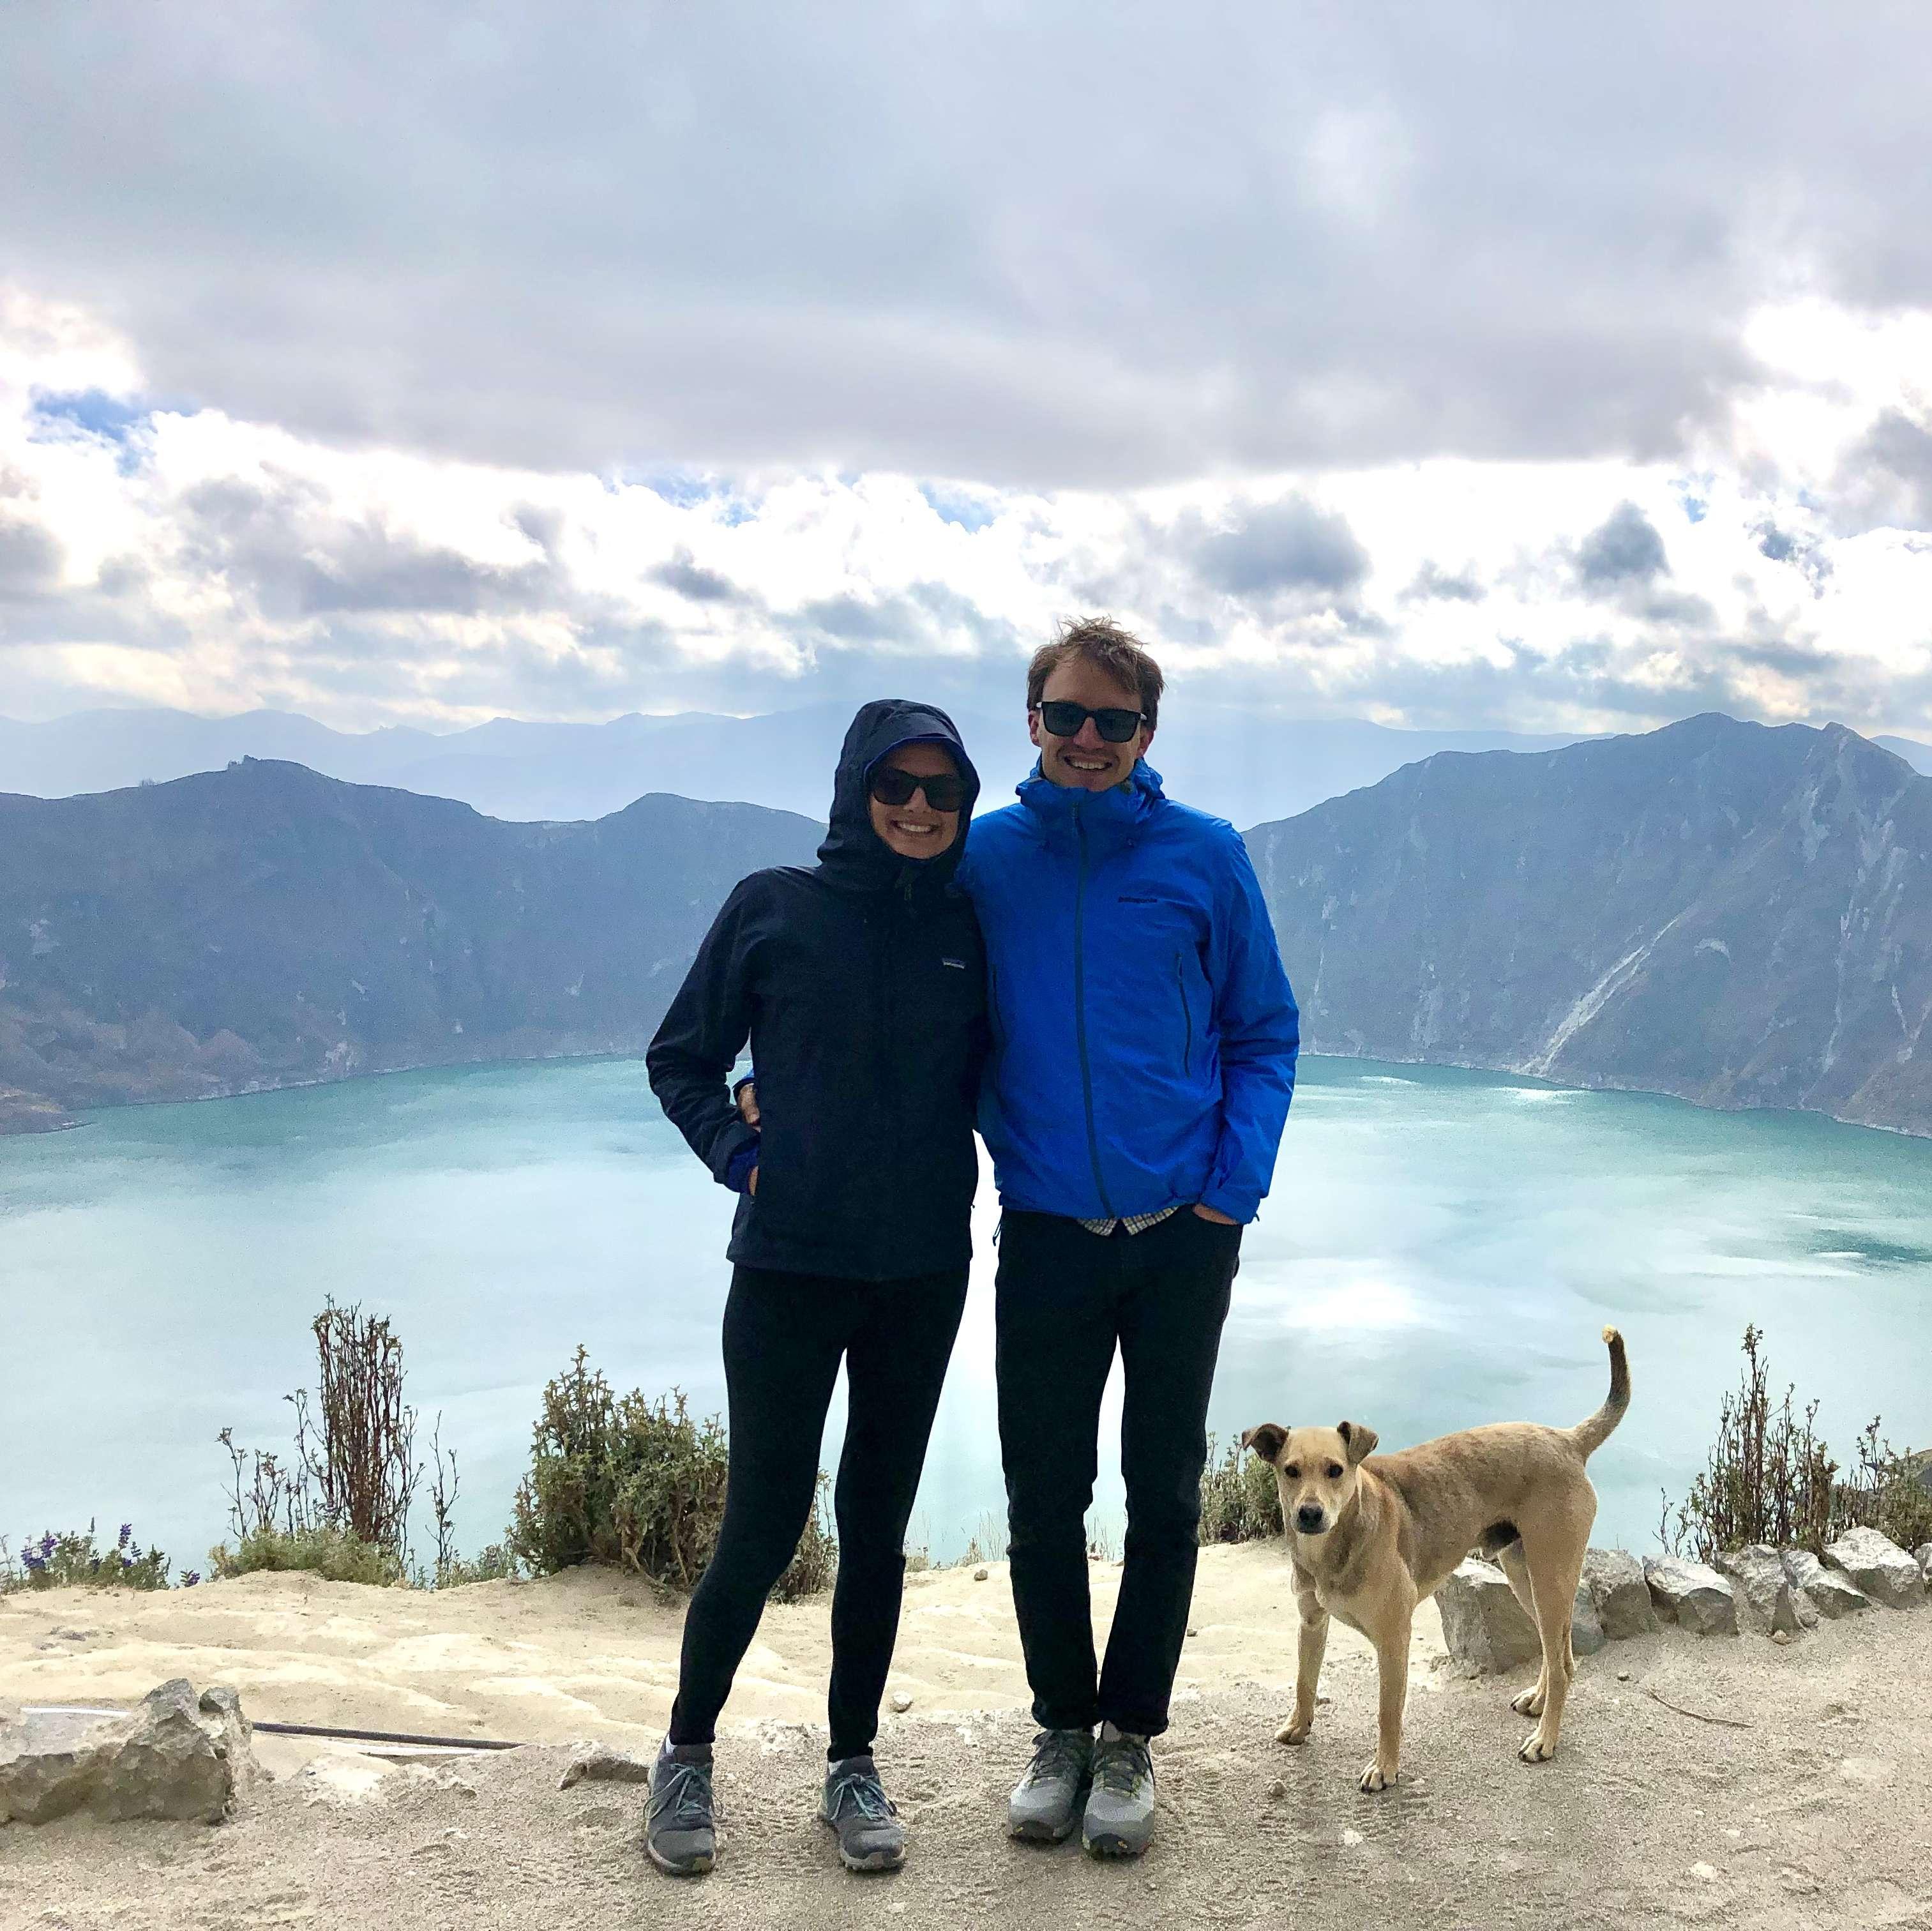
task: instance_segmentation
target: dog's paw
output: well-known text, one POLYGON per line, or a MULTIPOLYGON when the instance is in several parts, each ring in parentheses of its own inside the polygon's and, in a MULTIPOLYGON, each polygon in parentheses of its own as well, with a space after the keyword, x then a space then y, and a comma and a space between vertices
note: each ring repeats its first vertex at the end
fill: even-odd
POLYGON ((1544 1741, 1540 1729, 1526 1739, 1518 1753, 1520 1759, 1526 1763, 1539 1763, 1551 1760, 1556 1754, 1556 1746, 1554 1741, 1544 1741))
POLYGON ((1516 1713, 1533 1716, 1541 1716, 1545 1706, 1546 1695, 1539 1684, 1520 1692, 1512 1699, 1510 1707, 1516 1713))
POLYGON ((1378 1764, 1372 1762, 1364 1770, 1359 1781, 1359 1788, 1365 1794, 1380 1793, 1391 1787, 1397 1779, 1395 1773, 1385 1773, 1378 1764))
POLYGON ((1298 1746, 1306 1743, 1312 1731, 1312 1719, 1304 1722, 1291 1718, 1276 1733, 1275 1740, 1283 1745, 1298 1746))

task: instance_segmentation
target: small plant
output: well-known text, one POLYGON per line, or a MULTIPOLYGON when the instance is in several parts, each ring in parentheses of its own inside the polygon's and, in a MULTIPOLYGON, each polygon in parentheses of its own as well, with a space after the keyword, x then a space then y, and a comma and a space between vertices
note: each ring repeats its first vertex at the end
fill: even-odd
POLYGON ((1875 1416, 1858 1438, 1856 1464, 1850 1479, 1838 1491, 1838 1505, 1848 1521, 1875 1527, 1904 1549, 1915 1549, 1932 1539, 1932 1488, 1927 1485, 1932 1457, 1895 1450, 1880 1437, 1881 1419, 1875 1416))
MULTIPOLYGON (((587 1563, 621 1566, 668 1587, 687 1590, 694 1585, 713 1553, 724 1512, 728 1455, 724 1431, 716 1418, 694 1421, 681 1391, 652 1401, 634 1390, 618 1398, 580 1346, 568 1368, 548 1383, 532 1435, 531 1469, 519 1485, 506 1542, 509 1554, 542 1575, 587 1563)), ((823 1473, 818 1497, 794 1560, 772 1593, 787 1601, 825 1587, 836 1571, 836 1544, 824 1521, 823 1473)))
POLYGON ((296 1412, 292 1455, 241 1449, 226 1428, 218 1438, 231 1458, 230 1524, 233 1542, 210 1552, 215 1574, 223 1578, 263 1569, 312 1570, 332 1580, 404 1581, 428 1587, 516 1573, 516 1559, 498 1546, 470 1563, 460 1557, 454 1539, 454 1512, 460 1488, 455 1452, 442 1448, 439 1414, 431 1443, 434 1475, 429 1500, 436 1543, 434 1570, 410 1563, 410 1512, 424 1469, 416 1457, 417 1412, 405 1401, 403 1346, 387 1320, 328 1301, 311 1323, 317 1351, 318 1383, 314 1399, 302 1388, 286 1398, 296 1412))
POLYGON ((1210 1437, 1208 1458, 1200 1482, 1201 1514, 1198 1539, 1202 1544, 1235 1543, 1280 1536, 1284 1531, 1278 1488, 1273 1467, 1244 1449, 1238 1441, 1231 1442, 1225 1455, 1216 1459, 1216 1440, 1210 1437))
POLYGON ((384 1586, 397 1586, 406 1580, 401 1560, 391 1549, 358 1539, 339 1528, 311 1522, 291 1530, 266 1526, 241 1535, 232 1548, 225 1542, 209 1551, 210 1569, 215 1579, 225 1580, 257 1572, 301 1572, 316 1574, 326 1581, 384 1586))
POLYGON ((1768 1362, 1761 1352, 1762 1336, 1754 1325, 1747 1325, 1742 1346, 1745 1360, 1738 1389, 1722 1398, 1717 1437, 1705 1470, 1694 1477, 1672 1530, 1666 1497, 1660 1537, 1676 1554, 1689 1551, 1701 1560, 1755 1542, 1820 1550, 1832 1533, 1834 1464, 1815 1429, 1816 1401, 1796 1415, 1791 1386, 1776 1407, 1769 1396, 1768 1362))
MULTIPOLYGON (((16 1563, 4 1539, 0 1539, 0 1594, 21 1589, 41 1590, 74 1587, 125 1587, 148 1591, 169 1587, 168 1558, 158 1548, 143 1551, 134 1536, 132 1523, 122 1523, 115 1546, 103 1552, 95 1548, 96 1526, 91 1521, 86 1532, 44 1532, 40 1537, 26 1539, 16 1563)), ((192 1586, 200 1578, 192 1571, 183 1576, 183 1586, 192 1586)))

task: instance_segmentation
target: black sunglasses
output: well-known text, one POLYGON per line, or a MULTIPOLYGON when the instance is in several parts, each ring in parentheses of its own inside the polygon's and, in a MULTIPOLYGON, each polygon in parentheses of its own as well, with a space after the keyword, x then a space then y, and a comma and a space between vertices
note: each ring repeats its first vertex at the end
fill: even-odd
POLYGON ((893 767, 882 766, 873 772, 868 782, 871 797, 890 807, 908 804, 916 791, 923 793, 926 806, 937 813, 957 812, 966 801, 966 782, 956 774, 921 776, 893 767))
POLYGON ((1070 701, 1044 701, 1036 707, 1044 728, 1055 737, 1070 737, 1077 736, 1089 717, 1093 719, 1102 740, 1117 744, 1130 741, 1145 719, 1144 712, 1120 707, 1105 707, 1091 710, 1070 701))

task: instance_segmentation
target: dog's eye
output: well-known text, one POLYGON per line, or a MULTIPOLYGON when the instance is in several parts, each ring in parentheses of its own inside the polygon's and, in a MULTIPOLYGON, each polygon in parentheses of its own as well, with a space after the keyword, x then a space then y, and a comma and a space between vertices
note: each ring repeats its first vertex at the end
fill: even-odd
POLYGON ((1291 1480, 1299 1479, 1300 1472, 1298 1467, 1290 1464, 1282 1471, 1291 1480))
POLYGON ((1344 1472, 1341 1465, 1330 1463, 1327 1468, 1327 1474, 1329 1479, 1338 1479, 1341 1478, 1344 1472))

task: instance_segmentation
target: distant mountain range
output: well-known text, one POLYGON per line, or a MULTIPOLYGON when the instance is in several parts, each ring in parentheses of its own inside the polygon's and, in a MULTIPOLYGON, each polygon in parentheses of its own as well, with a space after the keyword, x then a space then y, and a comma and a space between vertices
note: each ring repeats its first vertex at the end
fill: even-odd
POLYGON ((458 803, 342 783, 289 762, 254 761, 173 782, 57 801, 0 795, 0 1129, 60 1125, 62 1110, 118 1101, 196 1098, 410 1066, 643 1050, 719 903, 739 877, 761 866, 809 861, 822 833, 810 820, 757 807, 650 795, 595 824, 546 826, 498 822, 458 803))
MULTIPOLYGON (((489 815, 515 821, 587 821, 608 815, 649 792, 754 803, 822 819, 829 807, 831 777, 851 707, 820 704, 748 718, 694 713, 659 717, 631 715, 602 724, 543 724, 502 719, 444 737, 402 728, 357 734, 338 732, 301 715, 265 710, 214 719, 169 710, 97 710, 38 724, 0 719, 0 791, 54 798, 169 780, 248 757, 297 761, 330 776, 463 800, 489 815)), ((1171 695, 1151 758, 1174 795, 1242 825, 1292 815, 1440 750, 1541 749, 1574 740, 1496 732, 1402 731, 1362 720, 1284 720, 1264 710, 1196 704, 1184 693, 1171 695)), ((1011 715, 959 714, 956 719, 981 770, 988 804, 1005 801, 1034 758, 1018 705, 1011 715)))
MULTIPOLYGON (((1532 753, 1444 752, 1247 836, 1300 999, 1311 1051, 1508 1070, 1566 1084, 1663 1091, 1712 1106, 1804 1107, 1859 1123, 1932 1133, 1932 777, 1841 727, 1766 728, 1709 715, 1654 731, 1532 753)), ((286 761, 253 761, 192 777, 64 799, 0 795, 0 1129, 58 1124, 64 1108, 222 1094, 412 1065, 642 1050, 716 906, 738 877, 763 864, 808 861, 820 833, 810 818, 753 806, 650 795, 591 823, 506 823, 451 800, 341 782, 286 761)))
POLYGON ((1713 714, 1653 731, 1532 755, 1437 756, 1360 792, 1247 834, 1303 1011, 1305 1043, 1312 1051, 1512 1071, 1569 1085, 1656 1090, 1712 1106, 1804 1108, 1862 1124, 1932 1133, 1932 778, 1843 727, 1767 728, 1713 714))

